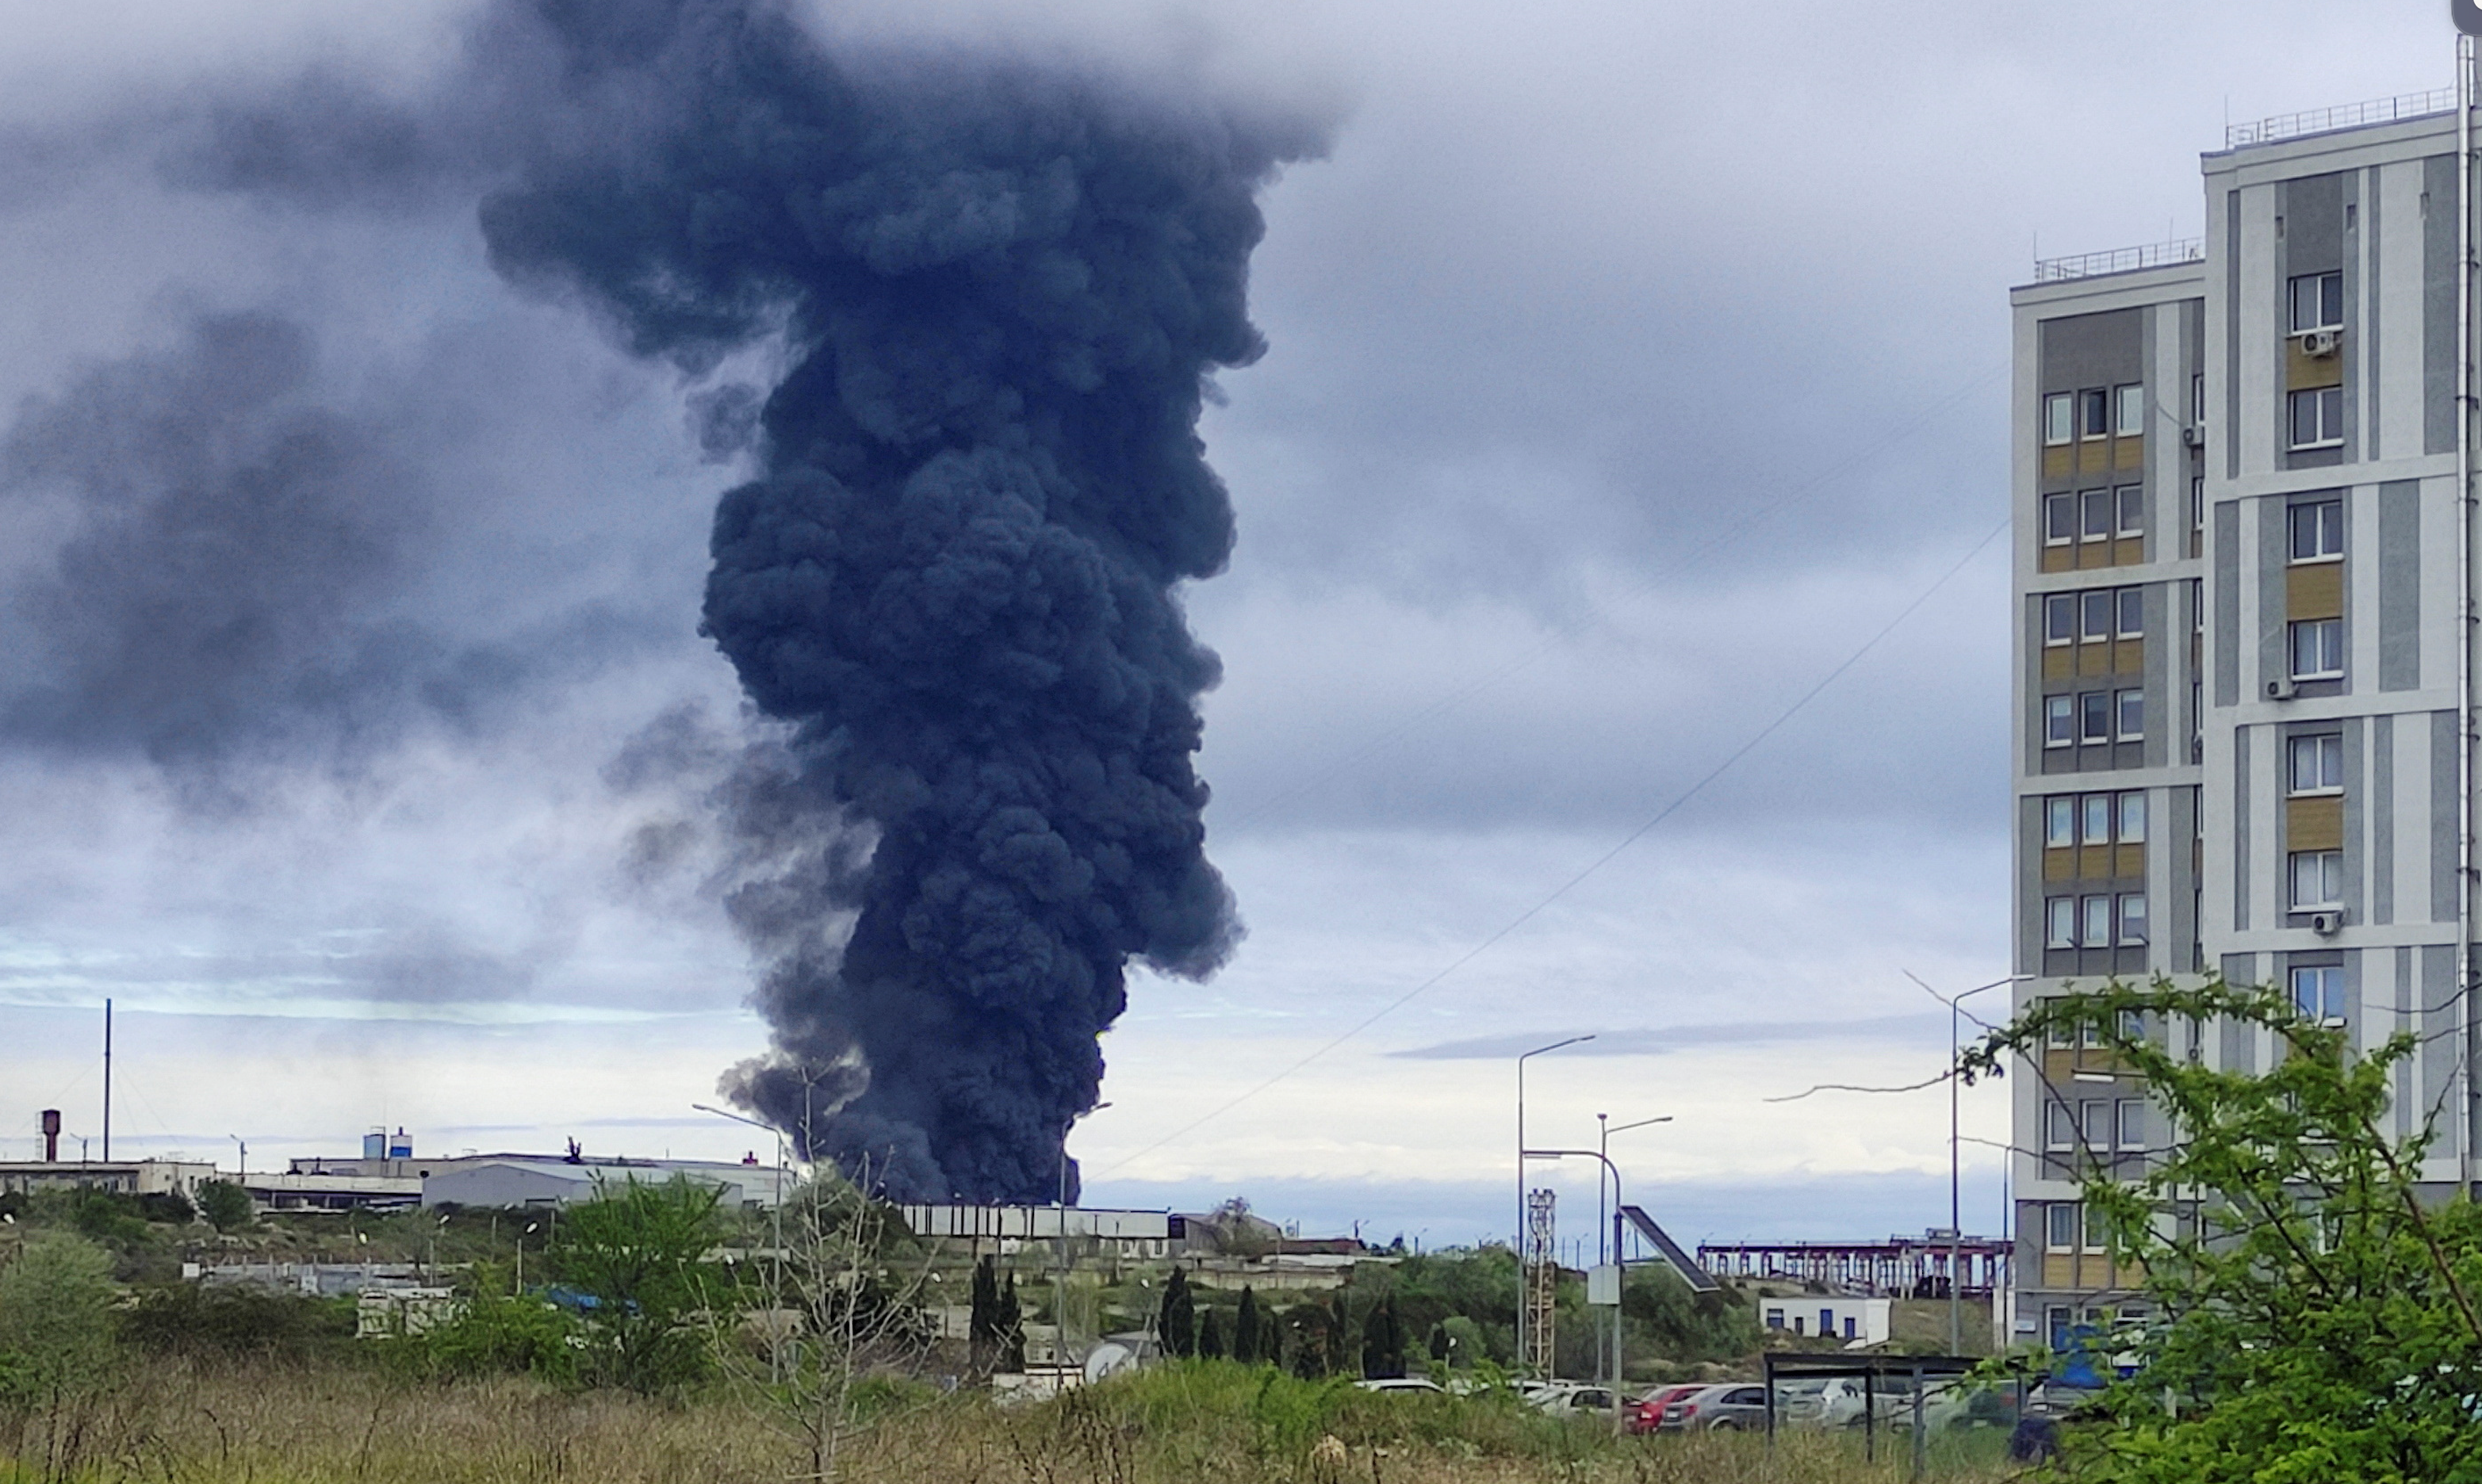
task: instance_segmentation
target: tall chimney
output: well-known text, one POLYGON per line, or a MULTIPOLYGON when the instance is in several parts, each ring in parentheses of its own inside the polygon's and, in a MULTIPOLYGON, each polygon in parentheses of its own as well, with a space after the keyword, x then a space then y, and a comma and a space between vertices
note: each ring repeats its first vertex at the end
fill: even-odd
POLYGON ((45 1141, 44 1159, 47 1163, 58 1163, 58 1142, 62 1128, 62 1113, 57 1109, 46 1109, 40 1113, 40 1128, 45 1141))

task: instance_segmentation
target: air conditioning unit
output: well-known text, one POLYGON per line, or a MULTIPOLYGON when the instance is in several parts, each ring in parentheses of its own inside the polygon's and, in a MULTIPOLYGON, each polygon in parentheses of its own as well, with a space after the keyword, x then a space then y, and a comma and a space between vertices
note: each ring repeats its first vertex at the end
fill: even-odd
POLYGON ((2267 699, 2273 701, 2285 701, 2295 698, 2297 691, 2297 684, 2289 678, 2269 679, 2264 685, 2264 692, 2267 699))
POLYGON ((2204 448, 2205 440, 2205 430, 2203 425, 2192 425, 2182 429, 2182 445, 2191 448, 2204 448))
POLYGON ((2310 914, 2310 925, 2315 934, 2332 937, 2338 933, 2342 924, 2342 913, 2336 911, 2322 911, 2310 914))
POLYGON ((2318 329, 2302 332, 2298 337, 2301 349, 2305 355, 2315 358, 2323 358, 2335 355, 2340 348, 2341 332, 2336 329, 2318 329))

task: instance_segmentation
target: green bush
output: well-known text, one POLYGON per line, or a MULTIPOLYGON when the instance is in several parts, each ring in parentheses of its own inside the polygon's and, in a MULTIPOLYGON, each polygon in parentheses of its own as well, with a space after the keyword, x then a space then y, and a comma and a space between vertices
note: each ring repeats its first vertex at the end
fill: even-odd
POLYGON ((718 1190, 676 1178, 659 1186, 627 1182, 566 1211, 546 1256, 556 1279, 594 1300, 585 1330, 585 1370, 591 1380, 645 1393, 665 1391, 709 1378, 716 1365, 701 1322, 716 1310, 731 1307, 730 1283, 707 1258, 723 1232, 718 1190))
POLYGON ((391 1368, 427 1380, 463 1380, 522 1373, 562 1385, 575 1384, 579 1377, 579 1357, 587 1337, 579 1322, 542 1299, 498 1291, 479 1291, 463 1298, 457 1316, 417 1333, 386 1341, 383 1352, 391 1368))
POLYGON ((198 1206, 201 1212, 220 1232, 230 1232, 250 1226, 254 1218, 254 1206, 247 1192, 237 1184, 222 1181, 207 1181, 198 1185, 198 1206))
POLYGON ((202 1360, 267 1360, 300 1364, 351 1342, 356 1324, 355 1301, 312 1298, 252 1287, 206 1287, 194 1282, 145 1289, 120 1316, 121 1340, 141 1353, 202 1360))
POLYGON ((29 1237, 16 1260, 0 1271, 0 1385, 20 1401, 86 1390, 106 1380, 115 1369, 118 1357, 111 1308, 116 1298, 110 1256, 92 1241, 64 1233, 41 1233, 29 1237))

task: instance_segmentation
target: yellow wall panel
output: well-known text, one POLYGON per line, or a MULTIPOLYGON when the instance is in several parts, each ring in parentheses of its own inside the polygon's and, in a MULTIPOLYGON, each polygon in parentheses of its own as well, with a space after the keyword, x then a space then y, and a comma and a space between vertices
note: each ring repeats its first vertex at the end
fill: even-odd
POLYGON ((2118 538, 2114 543, 2114 565, 2132 565, 2143 564, 2145 558, 2145 543, 2142 537, 2118 538))
POLYGON ((2067 446, 2046 448, 2043 457, 2043 473, 2046 478, 2053 479, 2064 478, 2072 474, 2073 463, 2073 450, 2067 446))
POLYGON ((2077 1286, 2074 1269, 2074 1258, 2073 1254, 2046 1253, 2043 1260, 2043 1283, 2045 1288, 2053 1289, 2072 1289, 2077 1286))
POLYGON ((2341 352, 2322 357, 2311 357, 2302 351, 2300 339, 2287 340, 2286 358, 2287 389, 2301 390, 2342 385, 2343 380, 2343 358, 2341 352))
POLYGON ((2341 617, 2344 612, 2343 563, 2327 561, 2291 565, 2286 570, 2287 616, 2297 619, 2341 617))
POLYGON ((2077 854, 2074 847, 2046 848, 2044 852, 2043 877, 2047 883, 2074 879, 2077 854))
POLYGON ((2046 681, 2064 680, 2073 677, 2074 663, 2074 651, 2070 645, 2046 646, 2043 652, 2042 678, 2046 681))
POLYGON ((2112 543, 2097 541, 2082 544, 2077 548, 2076 566, 2078 570, 2099 569, 2112 565, 2112 543))
POLYGON ((2077 465, 2078 472, 2082 474, 2103 473, 2108 467, 2108 444, 2105 440, 2096 439, 2082 444, 2079 448, 2077 465))
POLYGON ((2102 879, 2113 874, 2113 846, 2080 846, 2079 877, 2086 879, 2102 879))
POLYGON ((2113 645, 2113 671, 2121 675, 2137 675, 2143 672, 2145 662, 2145 641, 2141 638, 2117 639, 2113 645))
POLYGON ((2145 846, 2137 843, 2115 846, 2115 866, 2113 875, 2127 878, 2142 878, 2145 873, 2145 846))
POLYGON ((2041 550, 2039 569, 2046 573, 2073 570, 2075 558, 2074 549, 2066 545, 2046 545, 2041 550))
POLYGON ((2286 848, 2291 851, 2341 849, 2343 842, 2343 819, 2342 798, 2335 796, 2287 799, 2286 848))
POLYGON ((2140 437, 2122 437, 2115 440, 2114 468, 2123 471, 2142 469, 2144 456, 2144 439, 2140 437))

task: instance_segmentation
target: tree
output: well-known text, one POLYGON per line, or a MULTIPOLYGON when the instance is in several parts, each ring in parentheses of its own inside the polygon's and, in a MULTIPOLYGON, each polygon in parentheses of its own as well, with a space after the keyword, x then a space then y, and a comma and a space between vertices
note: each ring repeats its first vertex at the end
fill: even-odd
POLYGON ((117 1297, 110 1255, 92 1241, 64 1233, 43 1233, 28 1238, 14 1262, 0 1271, 0 1396, 10 1393, 26 1402, 53 1400, 92 1389, 110 1375, 117 1359, 113 1309, 117 1297))
POLYGON ((1026 1368, 1025 1344, 1021 1308, 1012 1269, 1007 1275, 994 1311, 994 1325, 1000 1347, 999 1367, 1010 1373, 1022 1374, 1026 1368))
POLYGON ((1194 1300, 1182 1268, 1175 1266, 1166 1285, 1159 1308, 1158 1330, 1164 1353, 1173 1357, 1189 1357, 1197 1353, 1194 1300))
POLYGON ((2410 1030, 2357 1052, 2348 1034, 2303 1016, 2280 990, 2209 983, 2185 991, 2159 977, 2149 991, 2121 986, 2046 1000, 1961 1057, 1961 1077, 1997 1076, 2021 1059, 2045 1080, 2041 1097, 2067 1102, 2077 1090, 2054 1084, 2046 1058, 2142 1081, 2165 1133, 2134 1179, 2112 1153, 2074 1150, 2084 1233, 2101 1239, 2120 1273, 2141 1272, 2152 1318, 2106 1327, 2090 1347, 2137 1361, 2134 1377, 2109 1387, 2099 1406, 2115 1425, 2069 1431, 2071 1461, 2079 1476, 2124 1484, 2237 1484, 2244 1480, 2462 1480, 2482 1477, 2482 1431, 2472 1419, 2482 1389, 2482 1216, 2464 1195, 2434 1204, 2419 1180, 2442 1121, 2466 1116, 2458 1082, 2452 1106, 2408 1109, 2411 1133, 2393 1134, 2396 1073, 2424 1044, 2410 1030), (2205 1048, 2263 1043, 2274 1051, 2267 1070, 2206 1064, 2205 1048))
POLYGON ((718 1189, 677 1178, 654 1186, 632 1180, 565 1212, 547 1256, 558 1279, 592 1300, 587 1367, 590 1378, 650 1393, 702 1379, 711 1370, 711 1353, 697 1323, 727 1291, 707 1257, 721 1235, 718 1189))
POLYGON ((254 1218, 254 1205, 245 1189, 237 1184, 222 1181, 206 1181, 198 1186, 198 1203, 200 1212, 220 1232, 231 1232, 249 1227, 254 1218))
POLYGON ((1000 1335, 998 1324, 999 1286, 993 1257, 984 1254, 973 1271, 969 1315, 969 1344, 972 1367, 978 1372, 987 1373, 992 1368, 997 1356, 1000 1335))
POLYGON ((1263 1320, 1252 1287, 1245 1285, 1237 1311, 1232 1344, 1232 1359, 1247 1364, 1258 1364, 1268 1359, 1266 1338, 1263 1333, 1263 1320))
POLYGON ((1227 1358, 1228 1349, 1219 1310, 1210 1305, 1201 1319, 1197 1353, 1201 1359, 1216 1360, 1227 1358))
POLYGON ((1394 1296, 1390 1293, 1370 1314, 1364 1323, 1360 1371, 1365 1379, 1398 1378, 1406 1374, 1404 1337, 1394 1296))

